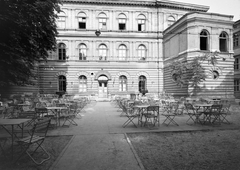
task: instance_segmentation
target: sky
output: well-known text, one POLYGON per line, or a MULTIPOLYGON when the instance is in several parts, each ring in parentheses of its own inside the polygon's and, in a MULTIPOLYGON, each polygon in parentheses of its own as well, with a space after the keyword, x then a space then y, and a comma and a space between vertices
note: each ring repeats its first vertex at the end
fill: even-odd
POLYGON ((240 20, 240 0, 171 0, 173 1, 189 3, 193 4, 204 5, 209 6, 210 8, 208 11, 208 12, 213 13, 218 13, 222 14, 233 15, 234 16, 233 21, 235 21, 240 20))

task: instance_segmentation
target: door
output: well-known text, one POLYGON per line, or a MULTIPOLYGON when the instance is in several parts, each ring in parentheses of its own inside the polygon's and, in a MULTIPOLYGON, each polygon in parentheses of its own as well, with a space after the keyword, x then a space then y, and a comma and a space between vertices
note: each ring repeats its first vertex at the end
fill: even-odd
POLYGON ((99 98, 107 98, 108 96, 108 88, 107 90, 108 78, 105 76, 101 76, 98 78, 99 88, 99 98))

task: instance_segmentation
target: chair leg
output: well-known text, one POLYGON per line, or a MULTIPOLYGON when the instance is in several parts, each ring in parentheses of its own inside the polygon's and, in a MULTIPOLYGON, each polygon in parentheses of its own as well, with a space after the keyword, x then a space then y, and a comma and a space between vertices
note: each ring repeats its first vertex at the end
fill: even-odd
POLYGON ((128 120, 122 125, 124 128, 130 123, 131 123, 137 128, 136 124, 132 121, 136 118, 134 117, 128 117, 128 120))

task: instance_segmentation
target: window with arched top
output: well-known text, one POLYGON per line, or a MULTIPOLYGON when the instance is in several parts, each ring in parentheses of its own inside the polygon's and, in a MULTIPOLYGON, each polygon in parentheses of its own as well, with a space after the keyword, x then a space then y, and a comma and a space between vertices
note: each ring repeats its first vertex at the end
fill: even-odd
POLYGON ((139 87, 139 92, 142 92, 147 90, 147 85, 146 87, 147 83, 147 80, 145 76, 141 75, 140 77, 139 75, 139 81, 138 85, 139 83, 138 89, 139 87))
POLYGON ((206 30, 202 30, 200 34, 200 50, 209 50, 209 34, 206 30))
POLYGON ((99 60, 107 60, 107 46, 104 44, 100 44, 98 49, 99 51, 99 60))
POLYGON ((141 60, 146 60, 146 51, 147 51, 145 46, 143 45, 139 45, 138 50, 137 48, 138 52, 137 50, 138 54, 138 58, 141 60))
POLYGON ((145 15, 141 14, 140 14, 137 19, 138 23, 138 31, 146 31, 146 19, 145 15))
POLYGON ((57 22, 57 27, 63 29, 67 28, 66 27, 66 14, 64 12, 60 12, 58 15, 57 22))
POLYGON ((227 50, 227 42, 228 36, 226 32, 221 32, 220 36, 219 37, 219 48, 220 52, 227 52, 228 48, 227 50))
POLYGON ((87 46, 84 44, 80 44, 79 47, 79 60, 86 60, 87 54, 87 46))
POLYGON ((122 45, 119 46, 118 51, 119 55, 118 53, 119 57, 119 60, 126 60, 127 58, 127 47, 126 46, 122 44, 122 45))
POLYGON ((58 59, 61 60, 66 60, 66 45, 63 43, 59 43, 58 46, 58 59))
POLYGON ((127 91, 127 77, 123 75, 122 74, 119 78, 119 91, 127 91))
POLYGON ((86 19, 87 17, 85 13, 84 12, 80 12, 77 17, 78 17, 78 28, 81 29, 86 29, 86 19))
POLYGON ((168 26, 170 26, 176 21, 175 18, 176 17, 171 16, 170 15, 167 19, 168 26))
POLYGON ((108 29, 107 28, 107 15, 105 13, 101 13, 98 15, 99 29, 104 30, 108 29))
POLYGON ((126 24, 127 18, 125 14, 119 14, 118 18, 119 26, 119 30, 126 30, 126 24))
POLYGON ((59 89, 57 89, 61 92, 66 92, 66 88, 67 82, 66 81, 66 77, 62 75, 58 76, 58 83, 59 89))
POLYGON ((79 77, 79 92, 86 92, 87 90, 87 77, 83 75, 82 75, 80 76, 79 77))

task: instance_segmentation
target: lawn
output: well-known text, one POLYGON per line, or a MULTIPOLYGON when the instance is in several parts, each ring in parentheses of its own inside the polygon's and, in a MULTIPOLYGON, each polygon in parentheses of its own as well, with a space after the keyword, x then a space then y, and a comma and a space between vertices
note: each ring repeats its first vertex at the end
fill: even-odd
POLYGON ((240 129, 235 129, 233 130, 224 130, 206 131, 184 132, 169 132, 147 133, 131 133, 127 134, 137 154, 146 170, 214 170, 225 170, 229 169, 234 170, 240 170, 240 160, 239 162, 240 154, 240 129))
MULTIPOLYGON (((34 164, 32 160, 25 154, 14 164, 12 163, 9 155, 10 151, 11 148, 7 147, 9 143, 5 145, 4 150, 7 154, 7 157, 5 157, 2 153, 1 151, 0 156, 0 170, 48 170, 56 160, 63 150, 67 145, 73 136, 68 135, 70 136, 47 136, 43 144, 45 149, 51 154, 51 159, 45 162, 41 165, 38 165, 34 164)), ((18 148, 14 149, 18 151, 18 148)), ((14 154, 16 155, 20 154, 18 153, 14 154)), ((10 142, 10 139, 7 141, 10 142)), ((16 156, 13 157, 16 158, 16 156)))

